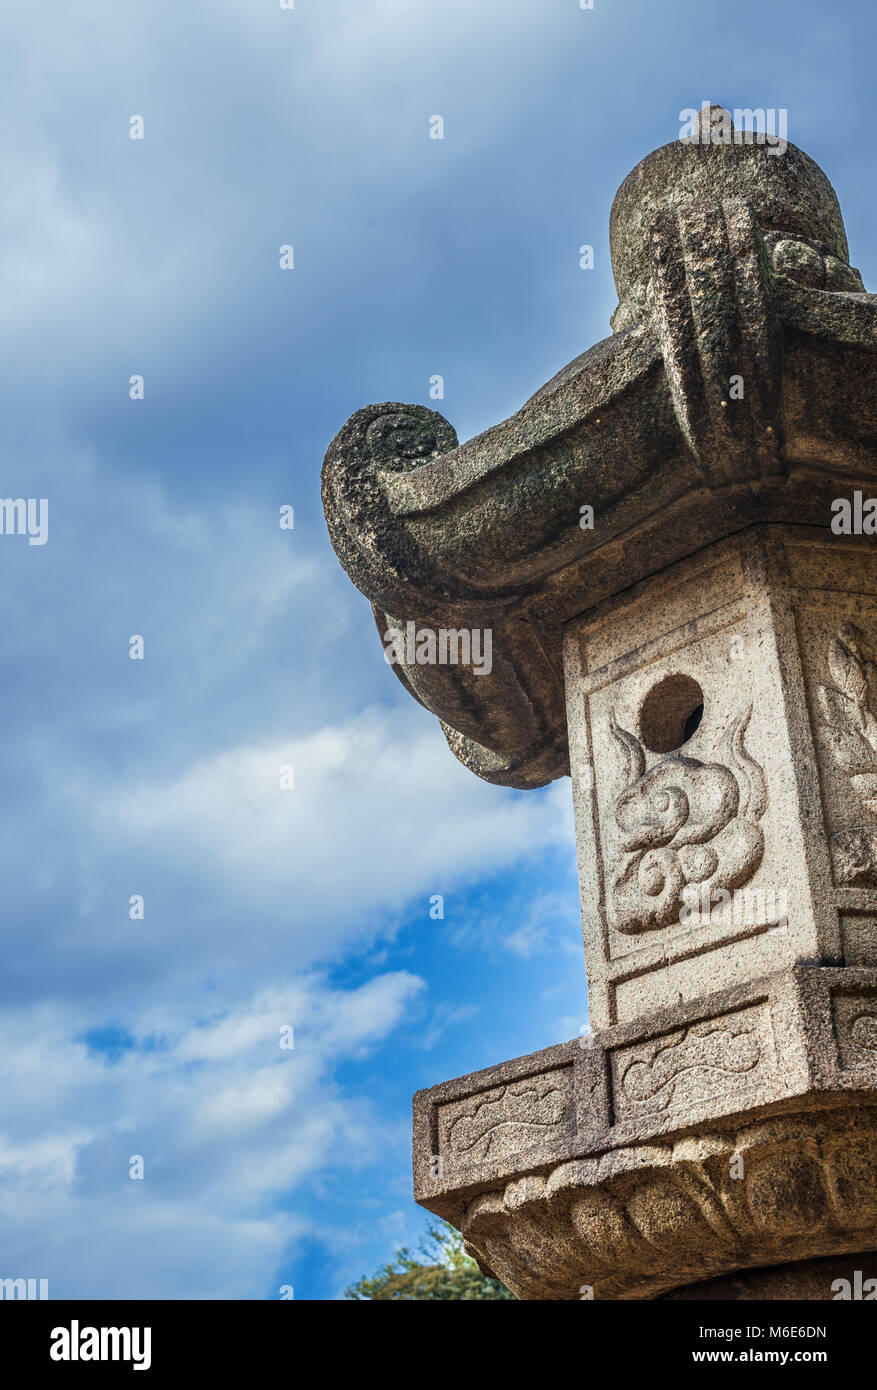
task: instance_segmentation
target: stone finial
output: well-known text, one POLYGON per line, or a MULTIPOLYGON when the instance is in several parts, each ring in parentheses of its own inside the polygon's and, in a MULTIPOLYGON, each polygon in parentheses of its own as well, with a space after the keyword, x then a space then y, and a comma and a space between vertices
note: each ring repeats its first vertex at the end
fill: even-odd
POLYGON ((825 174, 809 156, 790 143, 759 139, 751 129, 735 128, 730 113, 719 105, 701 109, 690 133, 652 152, 628 175, 617 192, 610 216, 610 251, 620 304, 611 321, 615 332, 625 330, 648 313, 651 306, 651 229, 660 213, 672 213, 686 203, 706 200, 716 203, 741 199, 751 208, 770 256, 781 242, 797 242, 827 261, 823 281, 813 287, 861 292, 863 288, 859 274, 849 267, 847 239, 837 197, 825 174))

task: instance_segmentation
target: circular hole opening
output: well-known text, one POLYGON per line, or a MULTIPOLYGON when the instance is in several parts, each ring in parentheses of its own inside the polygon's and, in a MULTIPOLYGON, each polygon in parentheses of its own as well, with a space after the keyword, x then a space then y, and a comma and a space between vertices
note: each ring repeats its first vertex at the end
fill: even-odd
POLYGON ((650 751, 663 754, 675 751, 691 738, 701 723, 704 705, 703 693, 699 683, 688 675, 673 674, 665 677, 648 692, 640 709, 639 724, 641 742, 650 751))

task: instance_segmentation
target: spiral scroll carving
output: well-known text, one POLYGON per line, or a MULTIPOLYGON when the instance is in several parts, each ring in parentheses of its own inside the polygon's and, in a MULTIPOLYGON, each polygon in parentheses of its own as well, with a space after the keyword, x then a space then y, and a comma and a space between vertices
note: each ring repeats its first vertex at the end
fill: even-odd
POLYGON ((403 471, 420 466, 434 456, 453 449, 457 442, 454 430, 441 415, 422 407, 414 406, 401 410, 391 407, 371 420, 365 427, 365 440, 369 458, 382 467, 403 471))

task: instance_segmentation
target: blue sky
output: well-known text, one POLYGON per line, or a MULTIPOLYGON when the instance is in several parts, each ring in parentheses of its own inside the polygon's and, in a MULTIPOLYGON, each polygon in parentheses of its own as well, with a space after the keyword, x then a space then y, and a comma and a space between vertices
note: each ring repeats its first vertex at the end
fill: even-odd
POLYGON ((616 187, 641 156, 678 135, 680 110, 702 102, 788 109, 788 136, 822 164, 842 200, 853 262, 876 287, 872 114, 875 20, 871 3, 739 3, 729 9, 624 0, 464 0, 273 0, 86 0, 78 5, 7 6, 0 22, 0 292, 3 495, 49 498, 49 543, 0 537, 3 704, 0 1025, 0 1223, 5 1277, 48 1277, 52 1297, 274 1298, 290 1282, 300 1299, 334 1298, 425 1226, 410 1196, 410 1094, 418 1088, 573 1036, 588 1018, 567 782, 524 795, 483 785, 454 761, 434 720, 410 700, 386 667, 368 609, 331 554, 318 496, 326 444, 357 407, 385 399, 427 403, 430 376, 445 377, 444 412, 464 439, 507 416, 564 364, 606 335, 615 300, 608 258, 608 213, 616 187), (595 269, 578 268, 580 244, 595 246, 595 269), (444 895, 445 920, 429 920, 429 897, 444 895), (144 636, 145 660, 128 659, 131 635, 144 636), (295 531, 277 525, 282 505, 295 506, 295 531), (279 270, 282 245, 295 246, 295 270, 279 270), (282 765, 295 766, 295 790, 278 788, 282 765), (129 919, 130 895, 144 895, 144 920, 129 919), (427 138, 432 115, 445 118, 444 141, 427 138), (128 399, 131 375, 144 376, 144 400, 128 399), (129 1179, 130 1155, 143 1155, 144 1180, 129 1179), (144 140, 127 138, 133 114, 144 117, 144 140), (279 1048, 283 1026, 295 1027, 295 1050, 279 1048))

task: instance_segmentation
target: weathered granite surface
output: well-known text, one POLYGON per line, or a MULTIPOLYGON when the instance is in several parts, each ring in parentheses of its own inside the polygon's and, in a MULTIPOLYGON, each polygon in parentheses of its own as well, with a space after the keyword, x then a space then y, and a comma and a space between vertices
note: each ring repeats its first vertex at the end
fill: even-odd
POLYGON ((594 604, 713 541, 759 521, 826 526, 832 500, 869 484, 877 467, 877 297, 865 293, 858 272, 849 266, 843 224, 834 191, 817 165, 792 145, 780 156, 763 146, 675 144, 656 150, 624 181, 613 207, 611 245, 620 305, 614 335, 572 362, 507 421, 460 446, 449 422, 422 406, 385 403, 356 412, 329 447, 323 470, 323 499, 333 544, 352 580, 372 602, 381 633, 392 623, 492 629, 494 660, 489 676, 452 666, 398 664, 395 671, 416 697, 439 716, 456 756, 489 781, 525 788, 544 784, 569 769, 562 672, 563 625, 594 604), (581 506, 594 507, 594 529, 580 528, 581 506), (731 377, 743 377, 744 398, 731 395, 731 377))
POLYGON ((877 965, 877 823, 870 800, 877 785, 877 723, 870 633, 877 637, 877 544, 868 536, 841 537, 810 527, 761 526, 711 546, 599 606, 566 627, 566 689, 592 1026, 600 1027, 802 962, 877 965), (684 723, 694 709, 700 710, 698 726, 685 738, 684 723))
POLYGON ((649 1298, 728 1271, 877 1247, 877 969, 800 967, 659 1012, 419 1093, 414 1098, 415 1195, 418 1201, 460 1228, 478 1262, 526 1298, 615 1298, 649 1298))
POLYGON ((493 667, 418 661, 407 648, 394 668, 413 695, 438 715, 454 754, 487 780, 524 789, 572 775, 591 1021, 589 1036, 428 1089, 414 1098, 416 1200, 461 1228, 475 1257, 523 1298, 832 1298, 831 1279, 873 1267, 877 1224, 877 501, 869 524, 866 500, 877 488, 877 303, 850 264, 840 208, 824 173, 797 148, 676 143, 651 153, 624 181, 613 205, 610 242, 619 301, 613 335, 568 365, 509 420, 462 446, 443 417, 422 407, 383 403, 357 412, 330 445, 322 475, 326 515, 340 561, 372 604, 379 629, 490 631, 493 667), (860 523, 844 535, 833 524, 842 503, 860 523))

